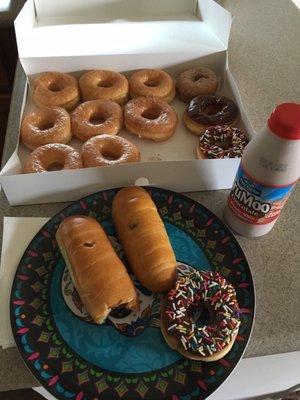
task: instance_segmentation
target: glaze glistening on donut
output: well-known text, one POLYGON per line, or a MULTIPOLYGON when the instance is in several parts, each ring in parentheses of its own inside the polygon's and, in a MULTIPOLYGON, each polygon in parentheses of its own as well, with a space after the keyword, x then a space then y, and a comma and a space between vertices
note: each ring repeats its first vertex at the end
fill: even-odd
POLYGON ((40 146, 51 143, 60 143, 65 144, 69 142, 72 137, 70 119, 68 112, 61 107, 49 108, 42 107, 44 108, 36 108, 25 115, 22 122, 20 132, 22 141, 26 147, 32 150, 40 146))
POLYGON ((161 313, 162 323, 162 332, 167 343, 173 348, 188 358, 205 361, 215 361, 223 357, 228 353, 235 341, 240 325, 240 313, 235 290, 231 284, 220 274, 216 272, 200 271, 194 270, 178 278, 174 288, 169 291, 164 301, 161 313), (199 311, 203 311, 201 307, 206 307, 210 316, 208 324, 201 324, 197 325, 194 315, 199 311))
POLYGON ((69 169, 73 169, 82 168, 82 163, 80 154, 76 150, 70 146, 62 144, 49 144, 41 146, 37 148, 31 153, 26 161, 23 171, 25 173, 30 173, 45 172, 55 170, 69 169))
POLYGON ((79 80, 79 84, 83 99, 86 101, 99 99, 106 100, 110 100, 122 105, 127 101, 129 92, 129 84, 127 80, 123 75, 119 73, 114 71, 104 70, 93 70, 87 72, 81 76, 79 80))
POLYGON ((129 132, 142 138, 150 139, 156 142, 166 140, 174 134, 178 124, 178 118, 174 109, 166 102, 157 98, 145 97, 131 99, 124 107, 124 120, 126 128, 129 132))
POLYGON ((72 132, 81 142, 85 141, 96 135, 107 134, 115 135, 121 130, 123 123, 123 112, 122 107, 118 104, 109 100, 91 100, 93 101, 88 101, 81 104, 72 112, 71 117, 72 132))
POLYGON ((80 100, 79 86, 76 78, 69 74, 57 72, 44 72, 35 79, 33 83, 33 98, 36 104, 41 107, 61 107, 67 110, 71 110, 76 107, 80 100))
POLYGON ((212 126, 206 129, 203 134, 199 138, 199 142, 196 149, 198 159, 207 158, 236 158, 241 157, 244 149, 248 142, 247 135, 242 130, 226 125, 218 125, 216 126, 212 126))
POLYGON ((103 134, 92 138, 83 144, 81 152, 84 167, 90 167, 114 165, 140 161, 140 153, 138 149, 134 144, 122 137, 103 134))
POLYGON ((188 129, 194 134, 199 135, 208 127, 214 125, 220 125, 224 124, 229 125, 234 122, 238 114, 238 109, 234 101, 225 96, 217 95, 210 95, 206 96, 198 96, 192 99, 186 108, 183 116, 183 120, 188 129))
POLYGON ((174 99, 175 95, 175 85, 172 79, 169 74, 164 71, 157 69, 143 69, 133 73, 129 79, 130 95, 132 98, 137 97, 155 97, 165 101, 169 103, 174 99))

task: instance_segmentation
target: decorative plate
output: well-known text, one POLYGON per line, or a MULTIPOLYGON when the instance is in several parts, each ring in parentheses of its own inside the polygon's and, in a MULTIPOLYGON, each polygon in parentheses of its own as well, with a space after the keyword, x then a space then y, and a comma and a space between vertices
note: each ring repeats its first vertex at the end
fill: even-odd
POLYGON ((241 326, 233 348, 224 358, 216 362, 207 363, 188 360, 167 346, 162 336, 159 326, 161 295, 151 293, 135 280, 141 301, 141 311, 137 314, 120 309, 111 314, 104 325, 93 324, 73 286, 55 240, 55 232, 61 221, 67 216, 75 214, 89 215, 99 221, 109 236, 119 256, 123 257, 122 249, 116 237, 111 215, 111 205, 116 189, 104 191, 89 196, 68 206, 50 220, 31 241, 18 266, 11 293, 11 324, 17 346, 27 366, 44 387, 58 399, 87 400, 110 400, 114 399, 131 400, 197 400, 207 398, 227 378, 242 356, 250 335, 254 314, 254 290, 250 269, 241 248, 229 230, 214 214, 198 203, 180 194, 157 188, 147 188, 153 199, 164 222, 181 270, 192 266, 199 269, 219 271, 235 286, 241 311, 241 326))

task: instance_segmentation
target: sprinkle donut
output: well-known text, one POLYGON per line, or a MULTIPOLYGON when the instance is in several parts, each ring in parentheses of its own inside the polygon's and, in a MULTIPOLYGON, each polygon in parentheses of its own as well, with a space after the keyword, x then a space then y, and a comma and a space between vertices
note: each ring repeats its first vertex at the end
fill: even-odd
POLYGON ((240 158, 242 155, 244 149, 248 142, 247 136, 242 130, 225 125, 219 125, 210 127, 200 136, 198 144, 196 150, 198 159, 208 158, 210 159, 233 158, 240 158))
POLYGON ((169 346, 188 358, 196 360, 209 361, 215 361, 225 356, 230 350, 234 343, 240 326, 239 309, 235 290, 232 285, 228 283, 222 275, 216 272, 199 271, 195 270, 179 277, 173 289, 169 291, 164 301, 161 313, 162 331, 164 337, 169 346), (197 324, 194 315, 205 308, 208 309, 210 319, 207 325, 203 325, 197 324))

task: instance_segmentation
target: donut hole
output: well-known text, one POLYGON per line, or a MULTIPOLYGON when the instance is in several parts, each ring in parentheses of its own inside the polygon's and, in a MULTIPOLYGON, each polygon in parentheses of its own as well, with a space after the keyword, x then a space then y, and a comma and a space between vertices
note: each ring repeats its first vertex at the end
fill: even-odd
POLYGON ((51 82, 48 87, 49 90, 53 92, 57 92, 61 90, 62 89, 60 85, 59 86, 58 82, 51 82))
POLYGON ((196 327, 200 328, 204 326, 210 325, 212 321, 212 313, 211 309, 209 305, 205 303, 204 303, 200 306, 202 307, 196 306, 191 310, 191 318, 195 323, 196 327))
POLYGON ((158 81, 154 79, 149 78, 143 83, 148 87, 155 87, 159 85, 158 81))
POLYGON ((103 116, 98 113, 93 113, 95 114, 92 114, 88 121, 90 124, 95 125, 100 125, 104 123, 106 119, 104 118, 103 117, 103 116))
POLYGON ((102 154, 103 158, 105 158, 107 160, 111 161, 115 161, 119 159, 120 158, 120 154, 116 153, 117 152, 110 150, 112 149, 103 149, 102 154))
POLYGON ((209 104, 211 105, 207 105, 204 110, 204 113, 208 115, 212 115, 216 114, 220 112, 222 108, 217 104, 209 104))
POLYGON ((58 171, 63 169, 63 163, 62 163, 58 161, 55 161, 51 163, 47 166, 46 170, 49 171, 58 171))
POLYGON ((46 122, 42 122, 39 126, 40 127, 38 127, 40 131, 45 131, 50 129, 54 127, 55 124, 54 123, 49 121, 44 121, 46 122))
POLYGON ((109 88, 113 86, 113 82, 109 79, 102 79, 104 80, 100 80, 97 84, 98 87, 105 88, 109 88))
POLYGON ((216 141, 215 144, 217 146, 224 150, 228 150, 230 147, 230 143, 225 141, 216 141))
POLYGON ((157 107, 151 107, 144 110, 141 115, 143 118, 151 120, 155 120, 155 119, 159 118, 161 110, 157 107))
POLYGON ((192 77, 192 81, 195 82, 196 82, 201 79, 206 77, 202 74, 200 73, 198 73, 192 77))

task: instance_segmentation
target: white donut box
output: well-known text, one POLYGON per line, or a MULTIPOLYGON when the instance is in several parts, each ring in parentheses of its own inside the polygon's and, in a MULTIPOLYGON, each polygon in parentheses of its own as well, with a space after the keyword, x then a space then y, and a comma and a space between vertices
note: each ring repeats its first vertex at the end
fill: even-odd
MULTIPOLYGON (((112 69, 129 75, 132 71, 142 68, 161 68, 170 73, 175 79, 179 73, 194 66, 203 65, 212 68, 219 78, 219 93, 229 96, 238 104, 240 113, 237 125, 247 131, 250 139, 253 135, 253 130, 242 105, 238 90, 228 67, 227 49, 231 24, 231 15, 213 0, 28 0, 15 21, 15 25, 19 57, 27 78, 19 118, 21 123, 23 114, 33 107, 29 82, 38 74, 45 71, 69 72, 77 76, 90 69, 112 69)), ((174 136, 165 142, 157 143, 140 139, 124 131, 119 134, 135 143, 141 151, 142 162, 132 164, 30 174, 21 174, 22 166, 29 152, 19 140, 14 152, 1 171, 0 182, 10 204, 14 205, 70 201, 100 190, 136 184, 143 184, 162 187, 182 192, 231 188, 240 159, 197 160, 195 150, 199 139, 186 129, 181 121, 185 105, 178 97, 172 103, 180 118, 180 123, 174 136)), ((70 144, 80 150, 80 144, 75 138, 70 144)))

